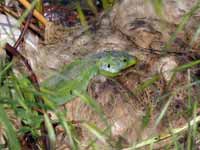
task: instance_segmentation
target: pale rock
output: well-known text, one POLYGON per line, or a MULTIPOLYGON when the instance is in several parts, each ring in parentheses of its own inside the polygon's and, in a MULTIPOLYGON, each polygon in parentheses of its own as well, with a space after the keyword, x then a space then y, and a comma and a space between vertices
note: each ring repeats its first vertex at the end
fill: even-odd
POLYGON ((173 74, 173 69, 175 69, 178 65, 174 57, 172 56, 167 56, 169 57, 165 57, 161 58, 157 64, 157 68, 156 66, 158 72, 163 74, 163 76, 166 81, 170 81, 171 78, 173 74))
MULTIPOLYGON (((0 36, 1 40, 0 41, 2 47, 7 41, 11 46, 14 46, 15 43, 19 37, 21 33, 21 30, 19 28, 17 19, 9 15, 0 14, 0 36)), ((30 48, 34 50, 37 50, 39 41, 39 37, 35 35, 30 31, 28 31, 25 36, 24 40, 25 42, 25 46, 26 48, 30 48)))

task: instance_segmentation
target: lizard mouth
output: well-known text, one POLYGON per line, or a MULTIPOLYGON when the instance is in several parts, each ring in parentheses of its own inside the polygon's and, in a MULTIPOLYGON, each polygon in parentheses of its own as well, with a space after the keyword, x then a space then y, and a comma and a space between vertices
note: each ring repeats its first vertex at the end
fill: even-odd
POLYGON ((138 58, 134 57, 133 58, 129 60, 126 70, 129 66, 130 67, 136 64, 137 63, 137 59, 138 58))
POLYGON ((131 67, 134 67, 137 63, 137 58, 135 57, 132 58, 134 59, 129 60, 129 62, 126 68, 122 69, 117 75, 121 75, 123 72, 121 71, 126 71, 127 70, 131 67))
POLYGON ((119 76, 123 73, 122 72, 135 65, 137 62, 136 60, 131 60, 126 67, 126 68, 121 69, 117 71, 112 72, 104 70, 101 70, 101 74, 102 74, 109 77, 114 77, 119 76))

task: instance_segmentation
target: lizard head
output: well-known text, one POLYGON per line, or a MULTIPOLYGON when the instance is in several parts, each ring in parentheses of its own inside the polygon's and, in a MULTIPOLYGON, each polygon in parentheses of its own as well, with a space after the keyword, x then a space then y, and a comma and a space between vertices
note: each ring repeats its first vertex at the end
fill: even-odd
POLYGON ((131 66, 132 66, 137 63, 137 61, 136 57, 131 55, 126 52, 122 51, 106 51, 102 53, 101 52, 101 57, 99 57, 98 65, 100 73, 101 74, 112 77, 116 76, 123 70, 131 66))

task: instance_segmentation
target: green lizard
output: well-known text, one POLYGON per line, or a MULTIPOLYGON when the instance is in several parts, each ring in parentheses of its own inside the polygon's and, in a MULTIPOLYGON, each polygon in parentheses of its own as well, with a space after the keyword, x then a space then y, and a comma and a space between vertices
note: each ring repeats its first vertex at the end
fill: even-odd
POLYGON ((90 81, 90 79, 97 75, 102 75, 106 76, 111 77, 117 76, 121 71, 135 64, 136 64, 137 60, 135 56, 130 55, 126 52, 118 51, 103 51, 105 52, 96 53, 98 54, 89 55, 82 59, 79 59, 64 67, 62 71, 54 75, 48 79, 44 81, 41 85, 41 91, 44 92, 48 93, 48 99, 54 101, 57 105, 63 104, 72 99, 76 97, 75 93, 73 91, 75 90, 81 93, 82 92, 87 90, 87 87, 90 81))

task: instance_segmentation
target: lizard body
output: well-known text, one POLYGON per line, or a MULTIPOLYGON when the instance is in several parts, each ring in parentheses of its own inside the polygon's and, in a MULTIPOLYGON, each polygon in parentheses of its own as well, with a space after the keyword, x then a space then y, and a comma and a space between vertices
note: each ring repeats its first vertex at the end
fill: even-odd
POLYGON ((64 67, 62 71, 54 75, 48 79, 44 81, 41 85, 41 91, 44 92, 48 93, 48 99, 52 100, 53 101, 57 104, 63 104, 72 99, 76 97, 76 95, 72 92, 75 90, 81 93, 82 92, 87 90, 87 87, 91 79, 95 76, 100 74, 105 76, 112 77, 116 76, 123 70, 137 63, 136 57, 130 55, 126 52, 118 51, 104 51, 106 52, 102 52, 84 57, 83 59, 79 59, 64 67))

